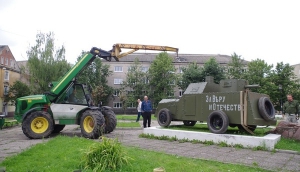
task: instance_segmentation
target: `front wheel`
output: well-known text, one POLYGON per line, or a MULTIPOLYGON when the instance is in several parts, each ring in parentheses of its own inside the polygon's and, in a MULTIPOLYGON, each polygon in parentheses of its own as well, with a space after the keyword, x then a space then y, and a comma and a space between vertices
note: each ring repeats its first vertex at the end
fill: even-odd
POLYGON ((165 108, 161 109, 158 113, 158 115, 157 119, 160 126, 164 127, 168 127, 170 124, 172 119, 171 114, 169 110, 165 108))
POLYGON ((214 111, 208 116, 208 120, 207 124, 209 129, 212 133, 221 134, 225 133, 227 131, 229 124, 229 120, 227 115, 222 111, 214 111))
POLYGON ((35 139, 39 139, 48 137, 52 132, 53 130, 53 120, 50 114, 44 111, 36 111, 27 115, 22 124, 22 128, 23 132, 28 138, 35 139))
POLYGON ((80 121, 81 133, 82 133, 84 137, 94 139, 96 139, 103 134, 105 127, 105 119, 103 115, 100 111, 96 110, 88 110, 83 113, 83 114, 80 121))

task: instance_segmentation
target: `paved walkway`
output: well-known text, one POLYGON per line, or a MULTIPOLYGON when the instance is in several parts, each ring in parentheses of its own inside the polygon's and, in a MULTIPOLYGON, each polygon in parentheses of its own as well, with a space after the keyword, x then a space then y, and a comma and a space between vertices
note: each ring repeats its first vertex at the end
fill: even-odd
MULTIPOLYGON (((124 145, 138 147, 142 149, 164 152, 164 153, 187 157, 212 160, 228 163, 240 164, 268 169, 274 171, 300 171, 300 154, 295 154, 283 152, 276 152, 276 153, 264 151, 254 151, 250 149, 239 149, 228 147, 221 147, 213 145, 194 144, 187 142, 183 143, 160 140, 154 140, 137 137, 144 131, 141 129, 117 129, 113 132, 105 136, 113 139, 117 137, 124 145)), ((35 144, 48 140, 50 139, 32 140, 28 139, 22 132, 20 127, 7 128, 9 129, 0 130, 0 162, 4 160, 5 157, 13 155, 35 144)), ((62 133, 66 135, 73 136, 75 135, 80 136, 80 129, 76 126, 67 126, 62 133)), ((157 126, 156 121, 152 122, 152 126, 157 126)))

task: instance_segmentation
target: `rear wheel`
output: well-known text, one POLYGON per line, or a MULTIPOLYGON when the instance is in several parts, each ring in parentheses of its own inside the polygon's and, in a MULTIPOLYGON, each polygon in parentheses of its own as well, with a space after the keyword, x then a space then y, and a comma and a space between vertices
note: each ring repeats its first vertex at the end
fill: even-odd
POLYGON ((27 115, 22 124, 22 129, 24 134, 28 137, 32 139, 38 139, 47 137, 52 133, 53 129, 53 120, 50 114, 44 111, 36 111, 29 114, 27 115))
POLYGON ((96 110, 88 110, 83 113, 83 114, 80 121, 81 133, 82 133, 84 137, 94 139, 96 139, 103 134, 105 127, 105 121, 104 117, 100 111, 96 110))
POLYGON ((158 114, 158 118, 157 119, 160 126, 164 127, 168 127, 170 125, 172 118, 169 110, 165 108, 164 108, 160 110, 158 114))
POLYGON ((113 131, 116 127, 117 123, 117 120, 115 114, 112 110, 105 110, 101 113, 103 113, 105 120, 105 133, 109 133, 113 131))
POLYGON ((54 125, 54 131, 53 129, 52 133, 59 133, 61 131, 65 128, 65 125, 57 124, 54 125))
POLYGON ((221 134, 225 133, 227 131, 229 124, 229 120, 227 115, 222 111, 214 111, 208 116, 208 120, 207 124, 209 129, 212 133, 221 134))
POLYGON ((197 121, 188 121, 184 120, 183 122, 185 126, 194 126, 195 125, 197 121))

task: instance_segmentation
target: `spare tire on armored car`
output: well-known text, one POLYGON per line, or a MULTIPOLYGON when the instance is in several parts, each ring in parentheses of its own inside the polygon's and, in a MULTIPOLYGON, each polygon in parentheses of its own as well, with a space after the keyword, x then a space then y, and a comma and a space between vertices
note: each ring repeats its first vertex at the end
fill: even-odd
POLYGON ((268 97, 260 97, 258 101, 258 107, 259 113, 262 117, 264 119, 267 121, 271 121, 275 119, 275 110, 273 105, 271 101, 268 97))

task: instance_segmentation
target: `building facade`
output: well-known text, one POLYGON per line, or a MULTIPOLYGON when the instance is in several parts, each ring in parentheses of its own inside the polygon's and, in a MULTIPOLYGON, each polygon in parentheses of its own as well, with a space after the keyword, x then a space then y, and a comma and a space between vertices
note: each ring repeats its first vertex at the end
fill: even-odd
MULTIPOLYGON (((122 82, 126 80, 126 75, 128 71, 133 64, 135 59, 138 58, 140 63, 142 66, 142 70, 146 72, 149 68, 152 62, 156 57, 159 53, 134 53, 121 58, 119 62, 115 61, 108 62, 106 61, 102 61, 106 64, 110 65, 110 70, 113 72, 111 76, 108 77, 108 85, 115 89, 114 95, 110 98, 108 106, 112 106, 116 113, 124 113, 122 102, 120 101, 120 97, 117 90, 121 88, 122 82)), ((215 58, 218 63, 222 66, 227 66, 231 61, 231 56, 226 55, 212 54, 179 54, 178 57, 174 54, 169 54, 173 59, 173 63, 175 67, 177 73, 182 73, 182 67, 186 67, 189 64, 194 62, 201 66, 207 61, 211 58, 215 58)), ((179 98, 183 95, 183 90, 181 90, 177 87, 175 87, 174 94, 173 98, 179 98)), ((136 109, 135 104, 126 108, 126 113, 136 113, 136 109)), ((242 62, 246 65, 247 61, 242 62)))
POLYGON ((8 94, 9 88, 15 81, 20 80, 20 69, 12 53, 7 45, 0 45, 0 95, 0 114, 5 114, 8 116, 13 116, 15 108, 14 103, 5 101, 5 98, 8 94))
POLYGON ((294 71, 293 71, 297 78, 298 79, 300 80, 300 62, 299 64, 291 65, 294 69, 294 71))

